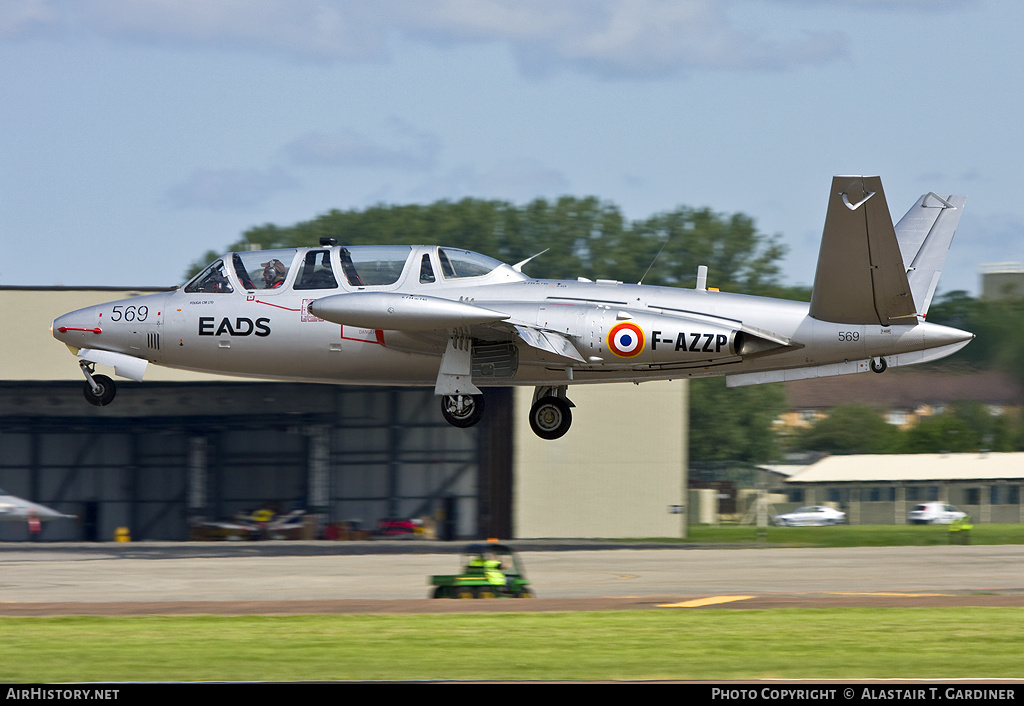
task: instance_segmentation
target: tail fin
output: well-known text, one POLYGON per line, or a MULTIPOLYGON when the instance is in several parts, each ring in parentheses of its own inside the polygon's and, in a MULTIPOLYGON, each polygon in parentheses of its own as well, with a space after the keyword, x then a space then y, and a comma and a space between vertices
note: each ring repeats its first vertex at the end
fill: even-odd
POLYGON ((894 229, 879 177, 838 176, 833 179, 810 305, 810 316, 821 320, 840 323, 889 325, 895 323, 912 323, 928 310, 965 198, 957 196, 943 198, 931 193, 922 197, 894 229))
POLYGON ((837 323, 888 325, 895 321, 914 321, 916 309, 893 226, 879 177, 837 176, 833 180, 819 254, 809 313, 814 318, 837 323))
POLYGON ((931 191, 920 198, 896 226, 896 232, 914 300, 917 304, 918 314, 924 316, 927 312, 935 292, 939 277, 967 198, 961 195, 949 195, 943 197, 931 191))

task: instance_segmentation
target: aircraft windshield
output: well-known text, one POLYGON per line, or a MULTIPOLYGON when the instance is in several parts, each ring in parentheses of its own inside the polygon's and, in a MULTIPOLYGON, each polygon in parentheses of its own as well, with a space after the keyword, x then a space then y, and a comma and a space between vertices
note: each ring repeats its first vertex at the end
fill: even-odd
POLYGON ((488 274, 503 263, 492 258, 470 251, 447 248, 439 248, 438 253, 443 275, 447 279, 452 279, 482 276, 488 274))
POLYGON ((217 260, 189 282, 183 289, 188 293, 233 293, 233 288, 226 274, 226 270, 222 260, 217 260))
POLYGON ((342 270, 349 284, 353 286, 370 286, 394 284, 400 278, 412 250, 411 246, 355 246, 340 249, 342 270))

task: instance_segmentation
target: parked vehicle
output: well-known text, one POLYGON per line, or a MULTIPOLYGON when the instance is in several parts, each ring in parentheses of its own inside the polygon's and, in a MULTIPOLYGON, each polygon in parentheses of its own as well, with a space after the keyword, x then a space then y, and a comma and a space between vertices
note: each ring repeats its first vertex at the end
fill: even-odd
POLYGON ((967 514, 948 504, 940 502, 929 502, 916 505, 908 514, 908 522, 912 524, 949 524, 955 521, 965 518, 967 514))
POLYGON ((533 594, 518 555, 510 546, 493 542, 469 544, 464 553, 462 573, 453 575, 433 575, 429 583, 435 587, 432 598, 532 598, 533 594))
POLYGON ((843 524, 846 520, 846 513, 834 509, 826 506, 803 506, 792 512, 776 515, 773 519, 774 524, 781 526, 818 526, 843 524))

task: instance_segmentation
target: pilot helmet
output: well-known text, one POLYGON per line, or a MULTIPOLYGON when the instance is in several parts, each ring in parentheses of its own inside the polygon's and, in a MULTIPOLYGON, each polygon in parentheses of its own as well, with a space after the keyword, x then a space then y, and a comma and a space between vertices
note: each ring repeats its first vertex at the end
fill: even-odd
POLYGON ((264 268, 263 274, 263 278, 268 285, 284 278, 286 271, 284 264, 279 259, 273 259, 260 265, 264 268))

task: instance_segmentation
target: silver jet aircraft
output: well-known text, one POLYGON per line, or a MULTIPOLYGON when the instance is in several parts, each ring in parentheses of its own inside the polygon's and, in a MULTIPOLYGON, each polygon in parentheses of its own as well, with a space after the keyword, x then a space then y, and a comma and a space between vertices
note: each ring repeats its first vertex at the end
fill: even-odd
POLYGON ((113 380, 94 371, 97 364, 113 367, 118 376, 141 381, 147 364, 265 379, 377 385, 433 386, 447 422, 465 428, 478 422, 483 412, 482 386, 535 386, 530 422, 537 435, 550 440, 564 436, 571 423, 570 385, 725 375, 730 386, 845 374, 932 361, 954 353, 973 338, 973 334, 924 321, 966 198, 928 192, 894 228, 879 177, 844 176, 833 179, 810 304, 722 292, 706 287, 706 267, 699 268, 695 290, 605 281, 536 280, 521 272, 526 261, 511 266, 474 252, 439 246, 338 246, 328 238, 318 247, 227 253, 180 288, 77 310, 54 320, 51 333, 75 352, 86 379, 85 398, 94 405, 107 405, 116 394, 113 380))

